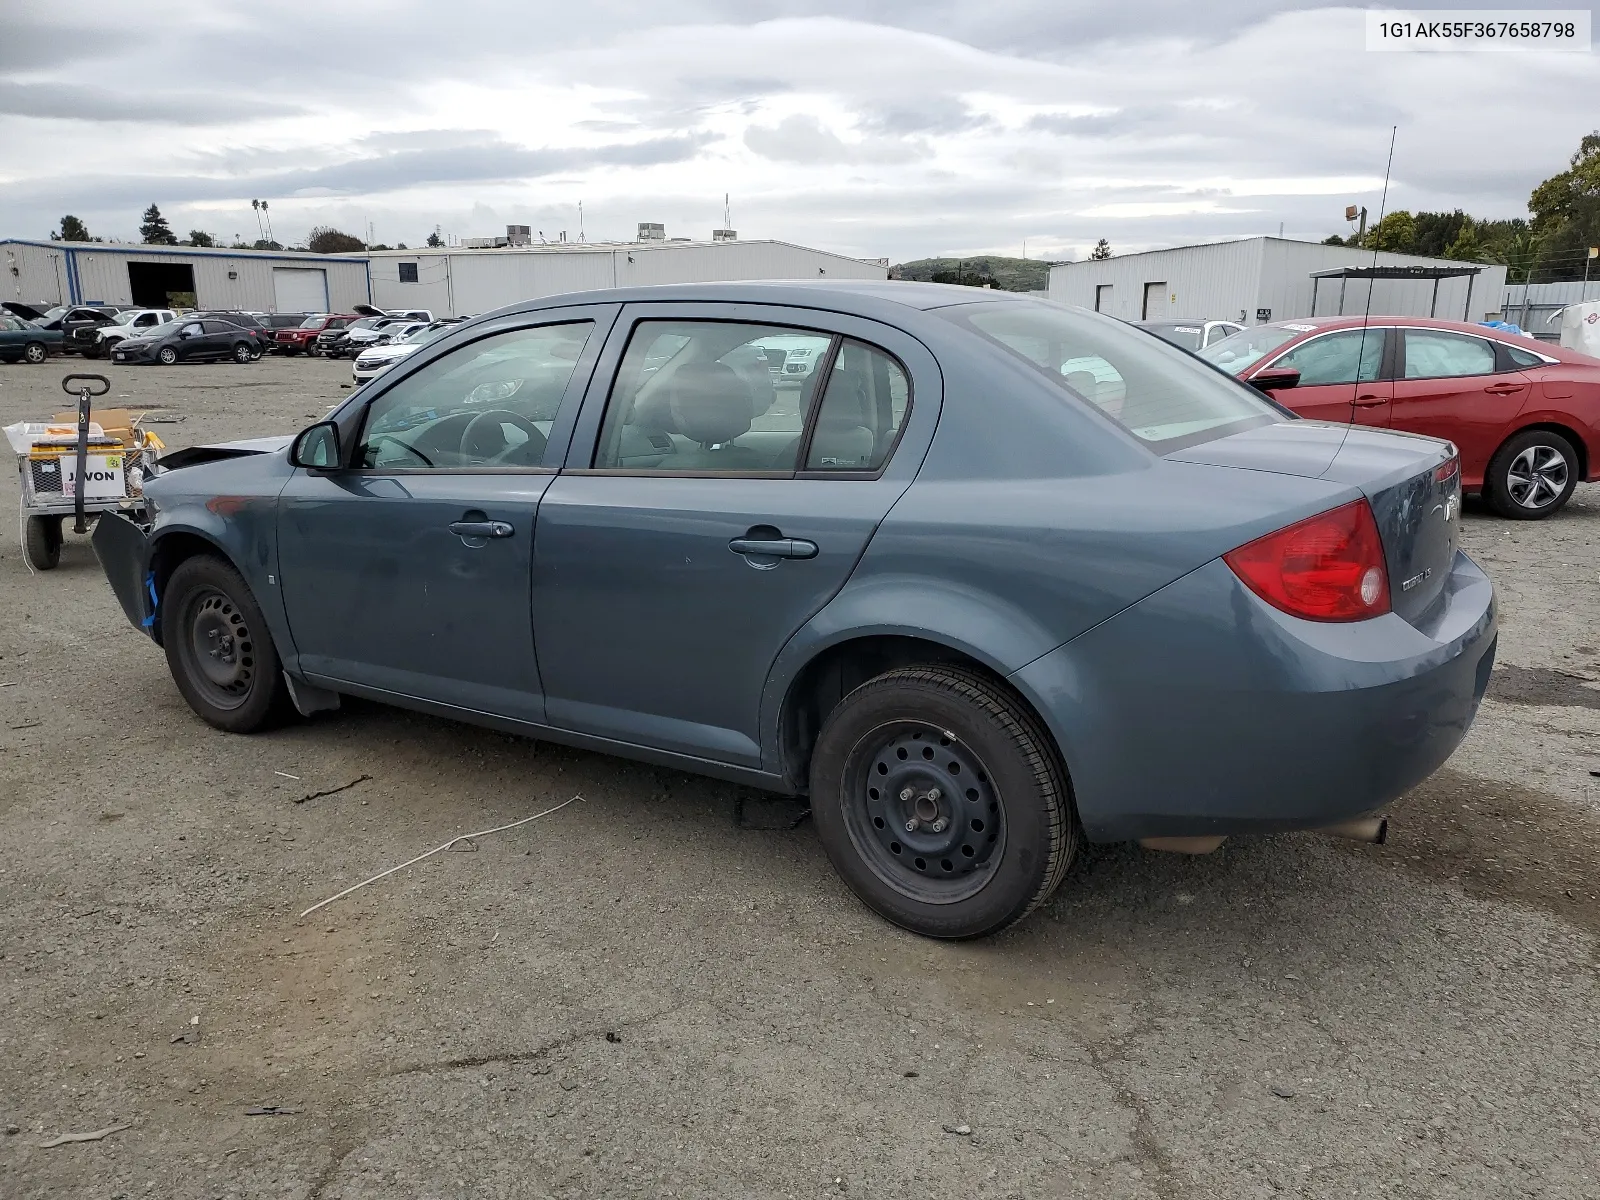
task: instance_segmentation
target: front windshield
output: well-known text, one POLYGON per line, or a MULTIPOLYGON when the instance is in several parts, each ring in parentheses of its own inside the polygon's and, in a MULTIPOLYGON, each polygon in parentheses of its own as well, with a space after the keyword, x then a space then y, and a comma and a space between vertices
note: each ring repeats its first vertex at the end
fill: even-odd
POLYGON ((181 325, 187 323, 188 319, 182 319, 169 322, 144 330, 140 333, 139 337, 158 338, 175 333, 181 325))
POLYGON ((1180 323, 1148 324, 1142 327, 1166 341, 1181 348, 1193 351, 1201 346, 1204 330, 1202 325, 1180 323))
POLYGON ((68 310, 66 306, 58 306, 50 309, 43 314, 39 319, 39 324, 48 324, 57 320, 63 316, 68 310))
POLYGON ((443 327, 432 329, 424 327, 399 340, 396 344, 417 345, 427 344, 447 332, 449 327, 443 327))
POLYGON ((1259 326, 1240 331, 1197 351, 1199 357, 1236 376, 1264 357, 1300 335, 1305 329, 1296 330, 1275 326, 1259 326))
POLYGON ((1281 413, 1256 392, 1220 377, 1189 354, 1177 351, 1117 320, 1044 301, 975 303, 938 310, 941 317, 966 326, 994 344, 1034 366, 1064 391, 1087 401, 1160 453, 1283 419, 1281 413))
POLYGON ((314 316, 306 318, 300 325, 299 328, 306 329, 318 329, 322 328, 327 319, 322 316, 314 316))

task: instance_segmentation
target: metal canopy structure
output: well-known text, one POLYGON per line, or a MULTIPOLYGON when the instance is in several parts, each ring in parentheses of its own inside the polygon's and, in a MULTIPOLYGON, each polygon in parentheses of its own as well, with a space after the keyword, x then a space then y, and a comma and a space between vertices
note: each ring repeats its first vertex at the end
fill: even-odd
POLYGON ((1344 267, 1310 273, 1313 283, 1311 312, 1315 316, 1317 295, 1321 280, 1325 278, 1338 278, 1341 282, 1339 304, 1339 315, 1343 315, 1347 281, 1352 278, 1369 280, 1369 289, 1373 280, 1432 280, 1433 286, 1429 317, 1435 317, 1440 279, 1468 277, 1467 296, 1464 304, 1463 321, 1470 320, 1473 278, 1484 269, 1480 266, 1438 267, 1410 265, 1400 266, 1344 267))

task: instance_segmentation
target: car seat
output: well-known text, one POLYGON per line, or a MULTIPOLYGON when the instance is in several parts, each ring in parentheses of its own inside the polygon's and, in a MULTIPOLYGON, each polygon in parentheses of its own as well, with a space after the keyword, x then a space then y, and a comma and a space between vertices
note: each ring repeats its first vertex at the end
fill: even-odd
POLYGON ((754 399, 750 386, 736 370, 718 361, 683 364, 668 382, 668 406, 677 432, 700 447, 665 458, 661 466, 674 470, 739 471, 762 470, 768 468, 767 456, 754 449, 732 444, 751 428, 754 399))

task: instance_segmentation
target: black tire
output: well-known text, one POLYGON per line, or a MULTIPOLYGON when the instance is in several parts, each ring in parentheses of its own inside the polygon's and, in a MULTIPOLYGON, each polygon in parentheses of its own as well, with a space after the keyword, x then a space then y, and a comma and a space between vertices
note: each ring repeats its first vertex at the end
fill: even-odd
POLYGON ((1011 926, 1043 903, 1061 882, 1075 854, 1078 832, 1065 772, 1050 737, 1024 705, 998 683, 959 667, 931 665, 895 669, 852 690, 829 714, 818 737, 811 762, 811 804, 819 836, 834 867, 865 904, 891 922, 925 936, 949 939, 983 937, 1011 926), (921 822, 909 830, 902 822, 914 817, 921 822))
POLYGON ((284 346, 282 351, 285 355, 290 357, 298 355, 301 351, 297 348, 292 346, 284 346))
POLYGON ((103 352, 101 346, 99 344, 86 346, 82 349, 82 353, 86 359, 97 360, 103 356, 103 352))
POLYGON ((30 364, 36 365, 44 363, 48 356, 48 350, 44 343, 34 341, 26 343, 23 355, 25 361, 30 364))
POLYGON ((62 521, 61 516, 29 516, 25 523, 24 548, 28 562, 35 569, 41 571, 52 570, 58 566, 63 542, 62 521))
POLYGON ((1570 498, 1580 477, 1579 457, 1570 441, 1560 434, 1541 429, 1524 431, 1508 439, 1493 456, 1485 475, 1485 496, 1496 513, 1509 519, 1534 520, 1546 518, 1560 509, 1570 498))
POLYGON ((242 341, 235 344, 232 351, 232 357, 235 362, 241 365, 248 364, 252 359, 252 352, 248 343, 242 341))
POLYGON ((263 357, 264 351, 259 345, 252 347, 250 353, 250 362, 258 361, 263 357))
POLYGON ((264 618, 245 581, 229 563, 213 555, 197 555, 182 561, 169 579, 160 606, 162 640, 170 670, 181 694, 195 713, 212 726, 233 733, 251 733, 273 726, 286 715, 289 699, 279 660, 264 618))
POLYGON ((158 351, 156 357, 160 364, 167 366, 173 365, 177 362, 178 356, 174 347, 170 346, 163 346, 158 351))

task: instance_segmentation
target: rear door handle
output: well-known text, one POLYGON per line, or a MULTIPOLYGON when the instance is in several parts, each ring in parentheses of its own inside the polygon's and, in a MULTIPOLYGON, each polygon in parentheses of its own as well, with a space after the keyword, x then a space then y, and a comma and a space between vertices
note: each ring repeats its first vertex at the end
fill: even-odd
POLYGON ((1358 395, 1354 402, 1355 406, 1365 408, 1376 407, 1389 402, 1388 397, 1368 394, 1366 395, 1358 395))
POLYGON ((747 538, 735 538, 729 542, 730 550, 740 555, 798 559, 808 559, 816 557, 819 551, 817 544, 806 539, 782 538, 769 539, 747 538))
POLYGON ((1509 395, 1523 391, 1526 385, 1506 383, 1504 384, 1493 384, 1485 387, 1485 393, 1497 395, 1509 395))
POLYGON ((451 523, 448 528, 452 533, 465 538, 508 538, 514 535, 514 528, 509 522, 488 520, 480 521, 461 520, 451 523))

